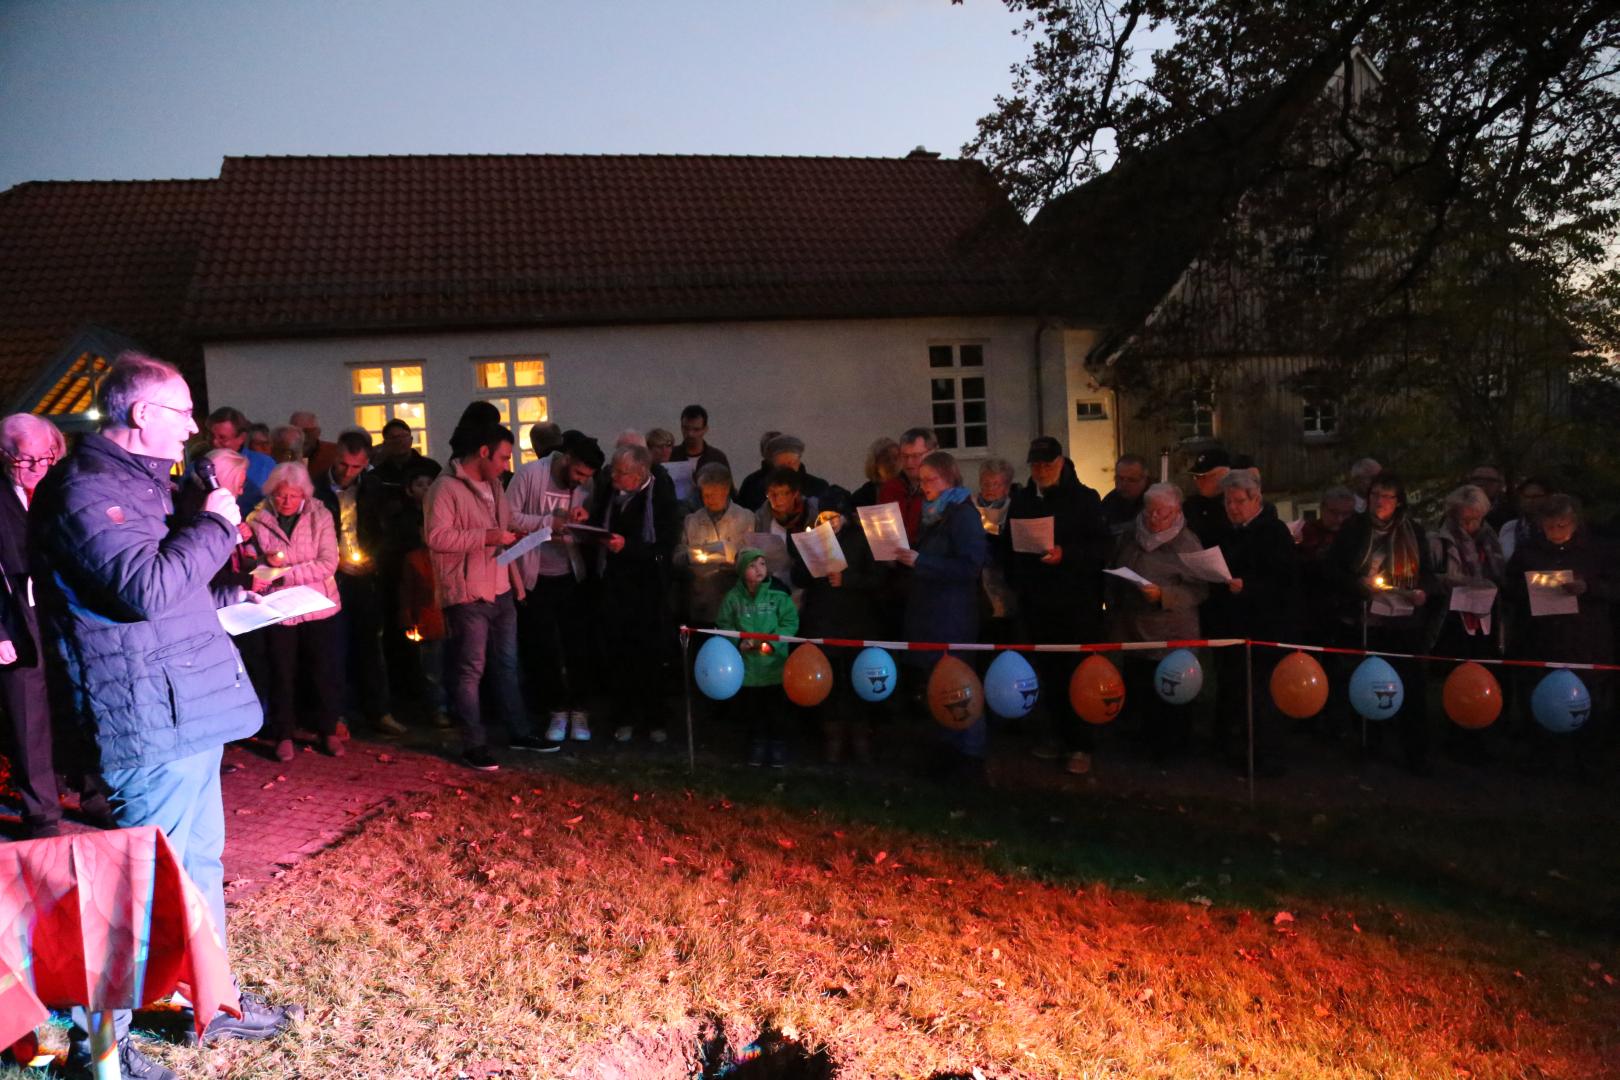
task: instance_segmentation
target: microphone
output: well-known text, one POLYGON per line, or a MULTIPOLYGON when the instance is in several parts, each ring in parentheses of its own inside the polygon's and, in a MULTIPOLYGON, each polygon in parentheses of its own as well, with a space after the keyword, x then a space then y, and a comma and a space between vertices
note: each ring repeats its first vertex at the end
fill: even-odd
POLYGON ((214 462, 206 457, 201 457, 194 464, 194 473, 198 482, 204 490, 210 492, 216 490, 220 487, 214 462))

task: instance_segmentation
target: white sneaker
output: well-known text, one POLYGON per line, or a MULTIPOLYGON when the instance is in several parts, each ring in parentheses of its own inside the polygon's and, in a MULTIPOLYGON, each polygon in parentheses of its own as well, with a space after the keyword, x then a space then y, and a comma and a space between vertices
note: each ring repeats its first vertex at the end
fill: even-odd
POLYGON ((550 713, 549 722, 544 738, 549 742, 555 743, 564 741, 568 737, 569 718, 568 713, 563 711, 554 711, 550 713))
POLYGON ((589 741, 591 736, 588 713, 583 710, 575 710, 569 713, 569 721, 571 729, 571 738, 577 741, 589 741))
POLYGON ((634 728, 630 725, 624 725, 616 728, 614 734, 614 738, 616 742, 625 743, 632 741, 634 734, 634 728))

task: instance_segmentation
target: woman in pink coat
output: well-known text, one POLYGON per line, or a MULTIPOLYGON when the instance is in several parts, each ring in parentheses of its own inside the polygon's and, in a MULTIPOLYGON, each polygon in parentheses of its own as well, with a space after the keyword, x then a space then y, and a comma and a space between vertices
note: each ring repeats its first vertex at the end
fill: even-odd
MULTIPOLYGON (((336 735, 341 697, 336 659, 341 652, 334 607, 288 619, 265 630, 270 666, 270 698, 266 710, 265 738, 275 742, 277 759, 286 762, 294 757, 293 733, 298 699, 306 686, 315 705, 314 726, 324 751, 335 757, 344 755, 344 742, 336 735)), ((301 461, 277 464, 265 482, 265 498, 246 520, 267 563, 283 572, 273 581, 255 580, 255 590, 270 592, 299 585, 308 586, 340 605, 335 576, 339 555, 332 515, 315 496, 308 469, 301 461)))

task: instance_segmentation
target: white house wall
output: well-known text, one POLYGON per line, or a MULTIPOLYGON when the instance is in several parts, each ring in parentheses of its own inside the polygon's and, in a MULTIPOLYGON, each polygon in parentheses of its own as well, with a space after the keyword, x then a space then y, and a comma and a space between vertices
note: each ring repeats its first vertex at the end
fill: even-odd
POLYGON ((478 388, 473 358, 543 356, 546 360, 546 392, 551 419, 599 437, 606 447, 621 429, 663 427, 678 433, 679 411, 686 403, 702 403, 711 415, 710 441, 728 454, 740 475, 756 467, 758 437, 763 430, 780 429, 807 441, 806 465, 812 472, 849 487, 861 481, 865 449, 875 436, 931 424, 929 344, 983 343, 988 391, 989 452, 959 453, 963 457, 1004 456, 1021 466, 1035 418, 1036 322, 1025 318, 963 318, 684 324, 224 342, 204 347, 209 405, 235 405, 252 418, 276 426, 300 408, 317 412, 326 438, 353 424, 350 366, 417 360, 423 364, 430 454, 443 458, 453 425, 467 403, 487 395, 478 388))

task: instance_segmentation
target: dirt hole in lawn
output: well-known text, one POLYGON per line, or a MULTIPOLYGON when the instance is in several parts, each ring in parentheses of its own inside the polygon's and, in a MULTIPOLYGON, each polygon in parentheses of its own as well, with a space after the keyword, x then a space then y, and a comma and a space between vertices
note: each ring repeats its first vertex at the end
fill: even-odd
POLYGON ((765 1025, 751 1041, 740 1047, 733 1046, 722 1025, 705 1026, 700 1042, 701 1080, 834 1080, 836 1070, 832 1059, 825 1049, 812 1050, 784 1036, 771 1025, 765 1025))

